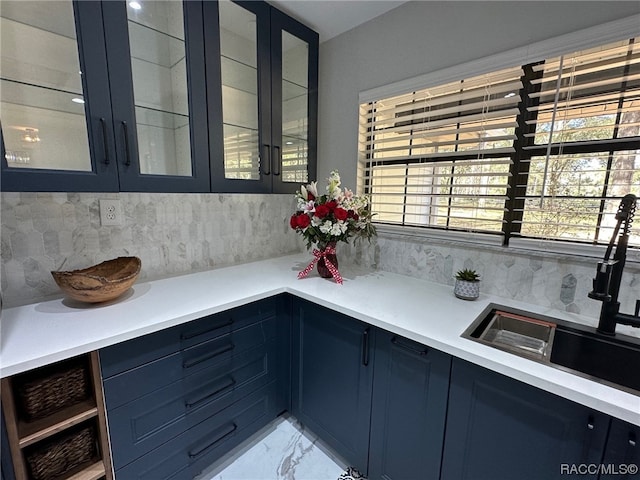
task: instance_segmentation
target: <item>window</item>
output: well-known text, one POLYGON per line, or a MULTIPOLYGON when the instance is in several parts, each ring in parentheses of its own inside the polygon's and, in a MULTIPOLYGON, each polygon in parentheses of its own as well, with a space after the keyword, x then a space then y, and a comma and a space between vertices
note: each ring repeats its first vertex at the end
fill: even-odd
MULTIPOLYGON (((640 45, 631 39, 542 61, 362 104, 360 108, 360 182, 365 194, 370 195, 372 208, 379 223, 485 233, 502 236, 506 245, 514 237, 598 243, 607 243, 615 226, 615 215, 621 198, 628 192, 640 196, 640 45)), ((631 244, 640 246, 640 232, 632 230, 631 244)))

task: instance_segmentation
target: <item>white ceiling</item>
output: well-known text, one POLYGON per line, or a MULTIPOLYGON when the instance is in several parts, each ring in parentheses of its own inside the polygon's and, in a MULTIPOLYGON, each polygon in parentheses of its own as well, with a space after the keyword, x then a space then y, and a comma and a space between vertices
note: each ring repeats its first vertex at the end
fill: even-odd
POLYGON ((320 36, 320 42, 323 42, 374 18, 406 2, 406 0, 270 0, 271 4, 318 32, 320 36))

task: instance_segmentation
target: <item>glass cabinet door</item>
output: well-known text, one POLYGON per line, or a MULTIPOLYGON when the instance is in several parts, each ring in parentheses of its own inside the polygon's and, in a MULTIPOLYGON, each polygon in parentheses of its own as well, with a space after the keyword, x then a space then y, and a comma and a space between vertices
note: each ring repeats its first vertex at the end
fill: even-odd
MULTIPOLYGON (((76 190, 95 188, 101 183, 106 190, 117 190, 115 171, 108 154, 110 139, 106 123, 109 117, 108 104, 108 85, 106 81, 106 62, 103 45, 94 50, 92 45, 88 45, 84 55, 92 59, 87 66, 82 62, 76 32, 80 13, 70 0, 44 1, 25 1, 3 0, 0 4, 0 118, 2 123, 3 173, 3 190, 8 183, 22 183, 26 189, 51 190, 51 174, 55 171, 58 189, 64 190, 66 185, 77 185, 76 190), (85 88, 86 82, 85 76, 95 76, 98 80, 95 97, 90 100, 85 88), (111 180, 96 178, 99 173, 110 173, 111 180), (91 137, 92 129, 96 130, 95 143, 91 137), (87 111, 92 111, 94 118, 89 118, 87 111)), ((102 35, 99 5, 84 5, 85 17, 93 17, 86 26, 98 35, 102 35)))
POLYGON ((189 116, 183 8, 181 2, 165 1, 161 2, 128 2, 127 7, 128 27, 133 88, 140 173, 145 174, 192 176, 189 130, 189 116))
POLYGON ((272 67, 273 71, 272 126, 273 143, 278 146, 275 152, 274 164, 276 164, 273 190, 277 192, 293 192, 300 184, 315 180, 316 160, 316 143, 318 34, 287 17, 276 9, 272 13, 272 67), (314 177, 310 179, 310 171, 314 177))
POLYGON ((118 154, 121 190, 184 191, 205 191, 209 190, 206 151, 206 102, 202 24, 202 3, 193 1, 161 0, 138 0, 134 2, 103 2, 112 93, 114 129, 118 154))
POLYGON ((308 183, 308 113, 309 91, 308 74, 309 44, 286 31, 282 31, 282 160, 282 182, 308 183))
POLYGON ((229 1, 220 1, 219 7, 222 95, 224 150, 224 174, 227 179, 257 180, 259 176, 258 81, 257 21, 255 14, 229 1))
POLYGON ((270 97, 269 58, 269 6, 261 2, 232 2, 228 0, 220 0, 217 5, 218 36, 207 42, 214 52, 219 49, 218 57, 210 57, 209 67, 215 64, 220 67, 222 127, 220 134, 213 142, 214 149, 212 171, 212 183, 214 191, 243 191, 266 192, 271 190, 271 152, 269 103, 270 97))
MULTIPOLYGON (((207 46, 207 81, 219 77, 221 84, 220 105, 210 113, 211 181, 213 191, 240 192, 293 192, 303 183, 311 180, 309 172, 315 173, 318 37, 316 33, 264 2, 219 0, 215 11, 207 12, 209 2, 205 2, 205 23, 214 22, 219 26, 217 36, 205 34, 207 46), (222 129, 217 126, 221 116, 222 129)), ((209 83, 210 92, 214 89, 209 83)))

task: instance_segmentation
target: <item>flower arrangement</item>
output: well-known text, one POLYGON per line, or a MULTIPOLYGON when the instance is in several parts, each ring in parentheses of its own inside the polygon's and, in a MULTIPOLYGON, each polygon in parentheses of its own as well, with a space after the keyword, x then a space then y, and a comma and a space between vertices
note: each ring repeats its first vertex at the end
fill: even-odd
POLYGON ((369 209, 369 199, 364 196, 357 196, 350 190, 346 188, 342 189, 340 176, 337 171, 332 171, 328 179, 326 194, 319 194, 317 182, 313 182, 301 188, 296 194, 297 202, 297 210, 290 219, 290 226, 304 237, 308 249, 315 243, 320 250, 324 249, 330 244, 340 241, 348 243, 350 238, 357 240, 365 238, 369 240, 377 233, 371 220, 373 215, 369 209))
POLYGON ((372 222, 372 214, 369 208, 369 201, 367 197, 354 195, 352 191, 346 188, 342 189, 340 177, 338 171, 332 171, 328 179, 328 183, 324 194, 319 194, 317 182, 313 182, 301 188, 296 194, 297 203, 296 212, 290 217, 290 226, 306 240, 307 248, 318 245, 313 251, 314 259, 297 277, 303 278, 312 270, 314 265, 318 262, 318 270, 321 276, 328 278, 333 277, 337 283, 342 284, 342 278, 337 269, 337 259, 335 253, 335 246, 338 241, 348 242, 352 237, 357 241, 365 238, 370 241, 371 237, 377 233, 372 222))

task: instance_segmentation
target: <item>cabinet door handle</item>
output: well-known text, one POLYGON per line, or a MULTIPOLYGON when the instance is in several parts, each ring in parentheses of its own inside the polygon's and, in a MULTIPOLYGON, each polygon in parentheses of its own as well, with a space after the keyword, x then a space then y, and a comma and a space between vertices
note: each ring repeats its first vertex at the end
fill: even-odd
POLYGON ((595 428, 594 421, 594 417, 591 415, 589 415, 588 419, 587 428, 590 430, 594 430, 595 428))
POLYGON ((370 328, 368 326, 363 332, 363 344, 362 359, 362 363, 364 366, 368 366, 369 362, 369 332, 370 328))
POLYGON ((121 121, 121 126, 122 124, 124 138, 125 156, 125 160, 124 165, 126 166, 130 166, 131 164, 131 160, 129 144, 129 140, 128 125, 126 121, 121 121))
POLYGON ((108 165, 110 162, 110 158, 108 140, 108 136, 106 120, 103 116, 98 120, 100 121, 103 140, 104 156, 105 156, 103 164, 108 165))
POLYGON ((231 343, 226 345, 204 355, 197 357, 194 359, 187 361, 183 362, 183 368, 186 369, 191 368, 197 365, 215 357, 232 350, 236 347, 231 343))
POLYGON ((407 345, 399 341, 397 336, 395 336, 391 339, 391 343, 402 349, 418 355, 423 356, 427 355, 428 351, 428 348, 418 349, 413 347, 409 345, 407 345))
POLYGON ((201 447, 195 449, 188 452, 189 457, 193 459, 201 455, 214 446, 219 442, 225 438, 233 433, 237 428, 236 423, 233 423, 227 427, 220 437, 209 443, 201 447))
POLYGON ((211 392, 199 397, 195 399, 185 401, 185 406, 188 410, 200 404, 210 398, 234 387, 236 382, 231 376, 228 381, 211 392))
POLYGON ((274 146, 275 155, 274 156, 275 161, 274 164, 273 172, 274 176, 279 176, 281 172, 281 158, 280 147, 278 146, 274 146), (275 166, 277 165, 278 169, 276 172, 275 166))
POLYGON ((629 435, 628 442, 631 447, 636 447, 637 442, 635 433, 633 432, 629 432, 629 435))
POLYGON ((225 323, 217 325, 211 328, 206 329, 191 333, 186 333, 181 335, 181 340, 186 340, 200 336, 228 326, 232 325, 234 320, 229 318, 225 323))
POLYGON ((263 144, 263 149, 265 153, 266 160, 263 162, 261 162, 261 166, 262 172, 265 175, 270 175, 271 173, 271 145, 269 144, 263 144), (268 170, 264 170, 266 169, 262 167, 268 167, 268 170))

